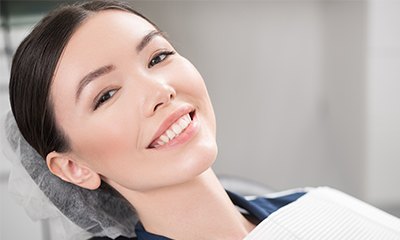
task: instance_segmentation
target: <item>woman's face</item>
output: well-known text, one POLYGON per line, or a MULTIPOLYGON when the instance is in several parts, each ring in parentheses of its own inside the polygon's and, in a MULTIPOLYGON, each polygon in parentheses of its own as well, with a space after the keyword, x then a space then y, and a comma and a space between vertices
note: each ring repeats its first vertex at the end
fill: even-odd
POLYGON ((147 21, 134 14, 116 10, 108 10, 91 15, 74 33, 66 46, 56 69, 51 90, 51 99, 53 103, 57 123, 69 138, 72 150, 69 154, 74 160, 86 165, 113 185, 117 184, 125 188, 142 191, 185 182, 200 174, 211 166, 216 157, 217 149, 215 139, 215 119, 211 103, 203 79, 194 66, 186 59, 178 54, 168 41, 147 21))

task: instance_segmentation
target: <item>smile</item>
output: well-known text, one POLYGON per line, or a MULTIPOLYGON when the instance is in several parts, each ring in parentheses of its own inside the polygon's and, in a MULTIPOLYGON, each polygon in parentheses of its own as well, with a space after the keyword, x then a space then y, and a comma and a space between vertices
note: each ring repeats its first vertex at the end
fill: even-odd
POLYGON ((194 136, 197 131, 198 127, 198 122, 195 116, 195 111, 192 111, 183 115, 176 120, 151 143, 148 148, 152 148, 152 149, 170 146, 172 146, 183 143, 189 140, 193 136, 194 136))

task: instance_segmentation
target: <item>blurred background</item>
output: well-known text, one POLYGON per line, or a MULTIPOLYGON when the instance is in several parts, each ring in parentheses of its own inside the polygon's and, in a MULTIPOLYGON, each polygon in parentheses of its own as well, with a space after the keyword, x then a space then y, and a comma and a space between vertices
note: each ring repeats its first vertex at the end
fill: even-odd
MULTIPOLYGON (((205 79, 214 106, 217 119, 217 139, 220 153, 213 169, 221 176, 235 176, 264 184, 276 190, 282 190, 295 187, 328 185, 355 196, 400 217, 400 101, 400 1, 380 0, 287 0, 253 1, 189 1, 141 1, 133 2, 134 7, 155 22, 168 33, 176 49, 196 66, 205 79)), ((0 110, 2 115, 9 108, 8 87, 10 63, 13 53, 20 42, 38 20, 48 11, 59 5, 62 1, 1 1, 0 60, 0 110)), ((20 207, 15 204, 6 189, 10 166, 7 160, 0 156, 0 239, 53 239, 46 224, 31 221, 20 207)))

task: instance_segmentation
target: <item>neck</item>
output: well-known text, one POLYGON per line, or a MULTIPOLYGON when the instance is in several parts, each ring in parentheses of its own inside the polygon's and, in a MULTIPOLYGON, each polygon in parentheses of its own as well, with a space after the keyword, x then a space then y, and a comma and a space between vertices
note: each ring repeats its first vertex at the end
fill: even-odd
POLYGON ((124 196, 135 208, 143 225, 147 231, 174 239, 242 239, 255 227, 243 217, 235 207, 211 169, 209 169, 191 181, 183 184, 177 185, 142 193, 126 191, 121 192, 124 196))

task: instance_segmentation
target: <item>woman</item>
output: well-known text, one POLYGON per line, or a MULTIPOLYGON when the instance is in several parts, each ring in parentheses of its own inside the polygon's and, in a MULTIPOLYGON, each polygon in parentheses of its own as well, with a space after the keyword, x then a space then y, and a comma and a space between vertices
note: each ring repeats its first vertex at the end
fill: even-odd
POLYGON ((83 188, 93 190, 99 188, 102 181, 113 187, 134 207, 146 231, 176 239, 238 239, 242 239, 255 225, 239 213, 210 168, 216 158, 217 150, 215 138, 215 119, 212 106, 202 77, 191 63, 176 52, 163 33, 153 23, 124 4, 102 1, 62 8, 52 13, 43 20, 21 44, 14 57, 10 83, 10 100, 14 117, 23 136, 45 160, 49 170, 63 180, 83 188))
MULTIPOLYGON (((123 3, 104 1, 96 1, 62 8, 51 13, 38 24, 32 32, 20 45, 14 57, 10 83, 10 100, 13 114, 19 129, 24 138, 43 157, 49 172, 70 185, 89 190, 85 194, 95 193, 99 189, 113 196, 120 196, 137 211, 138 223, 127 217, 124 227, 135 230, 138 239, 242 239, 273 212, 306 194, 301 191, 270 199, 260 198, 249 201, 223 189, 211 168, 217 154, 215 116, 203 79, 194 66, 176 51, 156 25, 123 3), (246 210, 243 214, 237 210, 236 205, 246 210)), ((61 204, 57 193, 46 194, 63 213, 78 205, 74 199, 66 204, 61 204)), ((96 234, 105 233, 92 226, 85 229, 96 234)), ((116 232, 129 237, 135 236, 130 230, 116 232)), ((33 175, 32 170, 36 165, 31 163, 27 169, 33 175)), ((77 218, 84 218, 87 213, 81 213, 77 218)), ((108 236, 115 237, 115 231, 108 236)), ((75 223, 80 221, 72 218, 75 223)))

